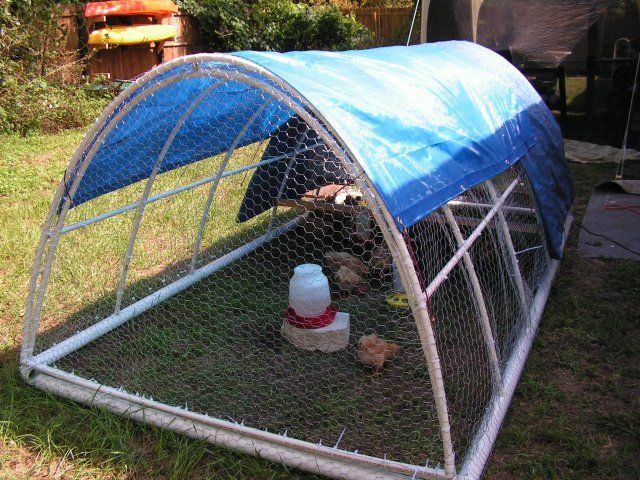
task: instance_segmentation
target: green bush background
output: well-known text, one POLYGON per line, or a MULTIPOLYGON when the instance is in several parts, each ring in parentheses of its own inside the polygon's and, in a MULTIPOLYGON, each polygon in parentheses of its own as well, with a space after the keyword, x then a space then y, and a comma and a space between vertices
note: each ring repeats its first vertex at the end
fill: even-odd
MULTIPOLYGON (((57 132, 65 129, 85 126, 96 117, 114 95, 115 90, 91 83, 84 73, 84 63, 64 64, 65 31, 58 23, 63 4, 57 0, 4 0, 0 5, 0 133, 14 132, 24 135, 34 132, 57 132)), ((202 33, 209 51, 266 50, 280 51, 318 49, 327 50, 341 50, 359 48, 367 45, 372 37, 371 32, 350 16, 346 16, 334 4, 312 5, 285 0, 176 0, 182 11, 193 16, 202 33)), ((64 3, 81 3, 76 0, 64 3)))
POLYGON ((318 49, 323 50, 345 50, 365 47, 372 38, 371 31, 357 22, 353 16, 344 15, 336 5, 328 4, 315 6, 303 3, 295 3, 291 0, 259 0, 254 2, 243 0, 177 0, 181 10, 194 18, 210 51, 264 50, 281 51, 318 49))
POLYGON ((15 132, 25 135, 36 131, 53 132, 86 125, 97 116, 112 96, 108 91, 96 89, 82 74, 82 64, 63 65, 61 59, 64 52, 65 33, 58 23, 62 6, 53 0, 5 0, 0 6, 0 133, 15 132))

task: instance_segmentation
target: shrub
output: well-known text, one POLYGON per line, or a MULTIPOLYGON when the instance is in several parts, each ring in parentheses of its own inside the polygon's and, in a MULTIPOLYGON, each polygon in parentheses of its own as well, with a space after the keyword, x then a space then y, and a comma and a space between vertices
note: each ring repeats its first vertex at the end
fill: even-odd
POLYGON ((265 38, 265 45, 257 46, 269 50, 283 51, 298 50, 345 50, 359 48, 365 46, 372 38, 371 32, 359 23, 351 16, 343 14, 336 6, 328 5, 315 7, 304 4, 295 4, 288 0, 264 0, 256 4, 254 15, 261 31, 274 32, 272 36, 265 38))
POLYGON ((66 85, 60 75, 61 70, 78 69, 77 65, 68 66, 61 64, 65 34, 59 24, 60 7, 54 0, 8 0, 0 6, 0 132, 14 131, 23 134, 38 130, 53 132, 66 128, 83 126, 90 122, 103 107, 111 96, 107 93, 95 91, 83 78, 76 79, 77 86, 66 85))
POLYGON ((89 124, 99 114, 111 97, 110 93, 102 93, 95 91, 91 85, 69 85, 49 83, 43 78, 24 83, 17 82, 15 78, 9 78, 0 89, 0 132, 16 132, 24 135, 34 131, 56 132, 69 128, 81 127, 89 124))
POLYGON ((364 47, 371 39, 371 32, 359 23, 352 16, 344 15, 335 5, 312 6, 287 0, 259 0, 255 2, 240 0, 178 0, 181 10, 194 18, 210 50, 216 51, 259 50, 270 50, 281 51, 319 49, 326 50, 343 50, 364 47))

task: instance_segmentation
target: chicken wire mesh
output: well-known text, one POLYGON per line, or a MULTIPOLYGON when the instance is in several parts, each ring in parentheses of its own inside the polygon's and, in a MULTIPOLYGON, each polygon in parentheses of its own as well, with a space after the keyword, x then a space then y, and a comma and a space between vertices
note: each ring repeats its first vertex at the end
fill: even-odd
MULTIPOLYGON (((178 110, 168 110, 157 130, 164 148, 147 153, 157 159, 151 178, 125 186, 115 173, 112 182, 121 188, 69 209, 57 242, 50 276, 42 282, 46 290, 38 317, 33 355, 44 355, 75 340, 77 335, 131 311, 131 317, 65 350, 64 354, 46 357, 55 369, 173 406, 296 439, 413 465, 440 466, 445 461, 438 408, 414 314, 402 297, 403 289, 386 234, 374 219, 366 179, 348 170, 317 130, 290 109, 289 98, 253 88, 239 110, 221 120, 207 94, 196 96, 178 110), (296 265, 319 264, 329 279, 331 299, 338 311, 350 314, 347 343, 331 352, 303 350, 284 334, 284 313, 289 304, 289 282, 296 265), (214 137, 233 147, 187 165, 172 166, 172 151, 213 151, 214 137), (175 133, 187 122, 198 122, 202 136, 182 138, 175 133), (266 123, 272 122, 272 134, 267 140, 252 141, 252 132, 266 123), (153 299, 173 288, 159 303, 153 299)), ((491 181, 470 189, 405 232, 405 240, 428 305, 443 375, 456 458, 463 459, 484 422, 491 397, 500 394, 500 377, 517 339, 526 330, 530 305, 549 260, 529 186, 519 166, 491 181), (482 231, 433 291, 429 290, 465 240, 480 226, 482 231), (503 195, 506 199, 486 225, 481 224, 503 195)), ((245 84, 233 77, 235 70, 223 76, 198 76, 202 91, 214 91, 218 82, 245 84)), ((125 115, 112 121, 115 132, 132 119, 125 115)), ((136 167, 126 154, 114 159, 115 164, 136 167)), ((135 106, 142 109, 153 100, 153 92, 135 106)), ((64 187, 74 189, 68 174, 64 187)))
POLYGON ((539 224, 531 191, 522 169, 518 166, 491 180, 469 190, 410 229, 410 245, 415 252, 417 265, 427 291, 434 281, 437 286, 428 303, 439 353, 452 431, 453 444, 459 464, 465 457, 472 441, 482 427, 493 419, 485 416, 493 395, 501 395, 502 381, 500 377, 513 352, 516 341, 527 332, 532 301, 548 265, 544 233, 539 224), (465 241, 486 217, 498 197, 513 183, 515 188, 468 250, 471 270, 462 258, 447 275, 445 281, 437 284, 437 277, 461 246, 455 237, 454 229, 458 227, 465 241), (482 307, 488 315, 490 339, 483 330, 482 307), (493 371, 491 349, 495 350, 497 365, 493 371), (452 210, 454 226, 445 213, 446 208, 452 210), (479 293, 473 290, 474 275, 479 287, 479 293), (518 286, 517 278, 524 278, 521 291, 518 286))

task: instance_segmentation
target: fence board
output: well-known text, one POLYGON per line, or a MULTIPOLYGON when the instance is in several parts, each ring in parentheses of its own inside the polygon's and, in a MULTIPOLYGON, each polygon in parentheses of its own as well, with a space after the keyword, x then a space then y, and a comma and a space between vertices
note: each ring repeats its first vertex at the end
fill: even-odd
POLYGON ((164 44, 163 61, 165 62, 185 55, 203 52, 205 48, 199 31, 195 26, 191 17, 179 13, 170 18, 164 19, 162 23, 171 23, 176 26, 177 31, 177 35, 174 40, 168 41, 164 44))
POLYGON ((71 68, 71 65, 78 63, 82 58, 80 51, 81 24, 78 20, 78 12, 82 11, 76 6, 65 6, 60 13, 59 22, 59 26, 65 33, 64 49, 57 61, 58 66, 63 67, 68 64, 69 68, 60 68, 59 74, 63 81, 67 83, 74 83, 78 81, 80 77, 77 73, 78 68, 71 68))
POLYGON ((413 15, 413 7, 390 7, 386 8, 368 7, 364 7, 347 10, 345 12, 353 15, 357 21, 371 30, 375 35, 371 46, 380 46, 405 44, 413 15))

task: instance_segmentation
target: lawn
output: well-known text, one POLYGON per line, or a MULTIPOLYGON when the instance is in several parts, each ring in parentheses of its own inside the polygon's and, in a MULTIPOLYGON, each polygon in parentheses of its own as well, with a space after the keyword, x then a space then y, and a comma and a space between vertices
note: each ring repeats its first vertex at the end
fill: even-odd
MULTIPOLYGON (((632 478, 640 477, 640 422, 638 418, 640 383, 640 319, 636 312, 640 293, 640 265, 629 262, 580 259, 575 253, 579 225, 591 190, 598 181, 613 176, 614 166, 572 166, 579 194, 573 211, 576 217, 566 255, 548 304, 541 328, 508 417, 488 467, 487 478, 632 478)), ((27 387, 17 378, 16 360, 29 271, 40 228, 53 191, 71 153, 83 134, 79 131, 30 137, 0 136, 0 363, 0 478, 310 478, 309 475, 119 418, 103 411, 81 407, 27 387)), ((149 242, 182 225, 167 225, 167 231, 149 231, 149 242)), ((630 165, 627 172, 640 177, 640 165, 630 165)), ((168 257, 179 255, 183 246, 175 244, 175 252, 168 252, 168 257)))

